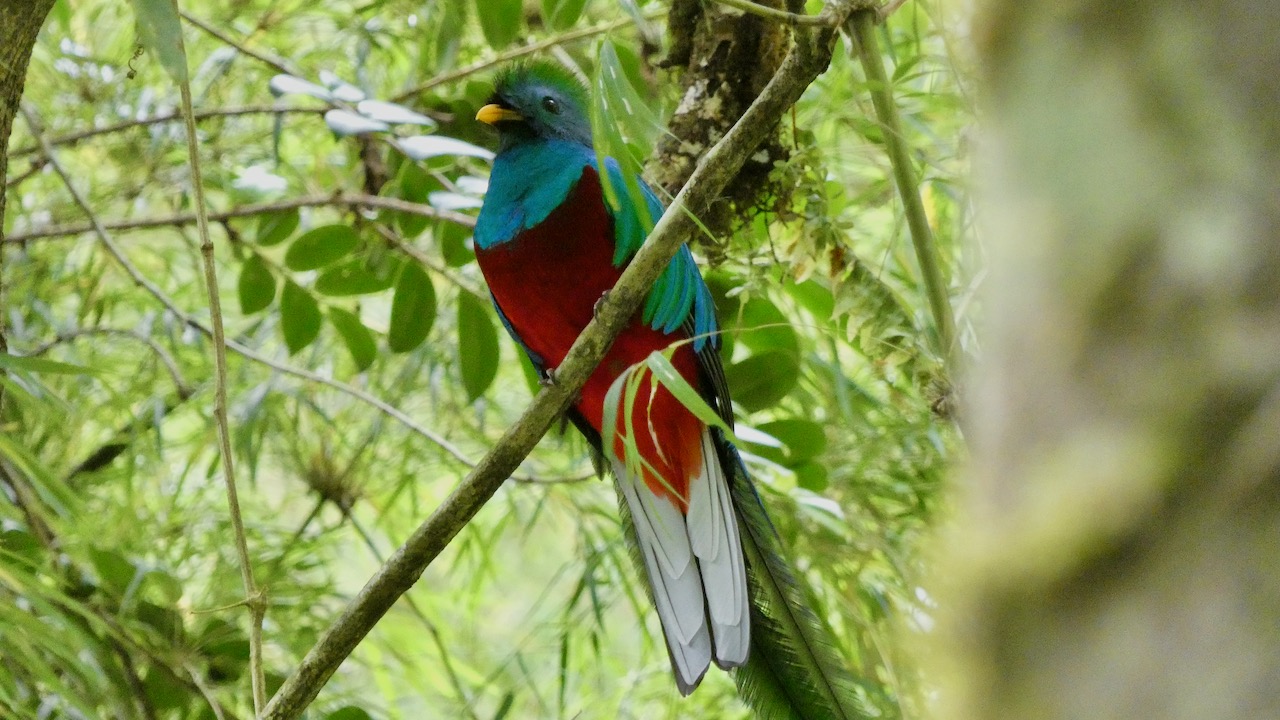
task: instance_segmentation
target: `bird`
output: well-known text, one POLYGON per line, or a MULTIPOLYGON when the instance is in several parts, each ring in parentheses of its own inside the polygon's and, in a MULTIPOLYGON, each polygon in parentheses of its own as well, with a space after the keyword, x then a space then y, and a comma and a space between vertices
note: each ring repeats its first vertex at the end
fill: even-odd
MULTIPOLYGON (((568 409, 567 418, 586 437, 612 475, 662 629, 677 689, 686 697, 698 686, 712 663, 725 670, 740 668, 734 677, 747 701, 783 708, 765 717, 853 717, 844 698, 850 685, 780 550, 778 537, 738 452, 721 428, 706 424, 651 375, 638 374, 632 402, 607 401, 611 388, 654 352, 667 352, 675 369, 732 429, 733 409, 720 357, 720 339, 713 299, 688 246, 683 244, 660 275, 640 310, 629 320, 568 409), (616 416, 605 417, 611 403, 616 416)), ((627 192, 623 170, 613 158, 597 155, 593 141, 587 90, 566 67, 536 60, 511 66, 497 74, 492 95, 474 117, 496 129, 499 143, 474 231, 474 251, 500 320, 546 382, 554 382, 554 371, 645 239, 647 222, 661 217, 665 206, 643 179, 635 178, 639 193, 627 192), (602 177, 617 191, 613 202, 606 198, 602 177)))

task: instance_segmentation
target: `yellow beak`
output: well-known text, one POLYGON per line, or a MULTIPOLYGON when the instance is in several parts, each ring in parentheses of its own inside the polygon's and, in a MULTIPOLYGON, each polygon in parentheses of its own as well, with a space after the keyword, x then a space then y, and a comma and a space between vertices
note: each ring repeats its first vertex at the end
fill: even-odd
POLYGON ((502 107, 496 104, 489 104, 482 107, 476 114, 475 119, 491 125, 495 125, 500 122, 507 121, 521 121, 525 118, 516 111, 502 107))

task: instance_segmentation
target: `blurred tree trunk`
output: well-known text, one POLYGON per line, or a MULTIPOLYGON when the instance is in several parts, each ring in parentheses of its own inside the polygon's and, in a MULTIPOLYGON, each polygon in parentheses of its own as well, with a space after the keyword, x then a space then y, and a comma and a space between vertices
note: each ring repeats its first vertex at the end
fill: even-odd
POLYGON ((941 703, 963 718, 1280 718, 1280 31, 1280 4, 1270 0, 1205 1, 993 0, 981 22, 987 94, 983 209, 992 263, 986 306, 990 328, 968 409, 974 453, 964 509, 966 527, 955 541, 959 608, 950 625, 956 693, 941 703))
MULTIPOLYGON (((8 143, 14 117, 17 113, 32 49, 45 18, 55 0, 0 0, 0 240, 4 236, 5 214, 5 189, 7 177, 8 143)), ((0 252, 0 352, 7 348, 4 335, 3 311, 3 254, 0 252)))

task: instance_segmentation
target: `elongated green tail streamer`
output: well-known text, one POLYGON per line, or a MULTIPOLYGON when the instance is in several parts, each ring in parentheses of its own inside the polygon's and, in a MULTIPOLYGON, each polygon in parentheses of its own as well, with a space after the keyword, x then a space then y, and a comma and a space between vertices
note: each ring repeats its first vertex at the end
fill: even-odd
POLYGON ((858 698, 856 680, 834 647, 832 633, 811 608, 809 599, 781 551, 779 538, 734 449, 718 437, 722 463, 727 470, 732 468, 732 496, 739 523, 751 600, 752 641, 748 664, 732 672, 740 694, 762 720, 851 720, 873 716, 858 698))

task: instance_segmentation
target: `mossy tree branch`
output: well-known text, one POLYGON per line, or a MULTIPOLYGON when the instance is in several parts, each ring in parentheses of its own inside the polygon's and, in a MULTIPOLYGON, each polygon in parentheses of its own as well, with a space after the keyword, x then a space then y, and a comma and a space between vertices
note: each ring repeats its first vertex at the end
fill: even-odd
POLYGON ((709 151, 599 309, 596 317, 581 334, 556 372, 558 383, 542 390, 518 420, 441 505, 406 541, 370 580, 307 655, 269 703, 263 716, 269 720, 298 718, 333 673, 397 599, 409 589, 429 565, 507 479, 573 399, 622 327, 633 317, 650 287, 686 238, 696 231, 695 215, 704 211, 809 84, 828 66, 837 27, 849 12, 849 3, 834 0, 824 11, 831 23, 819 29, 802 29, 782 66, 752 106, 724 138, 709 151))

